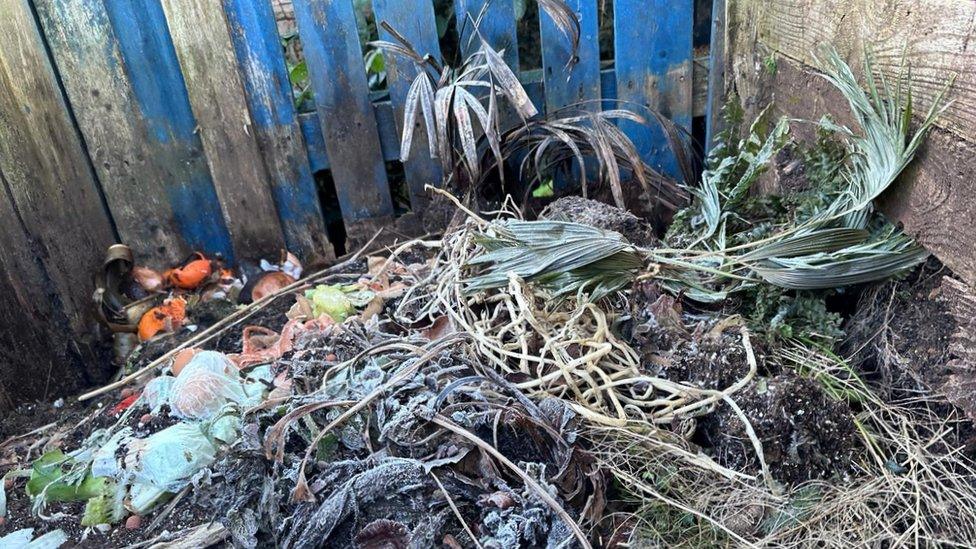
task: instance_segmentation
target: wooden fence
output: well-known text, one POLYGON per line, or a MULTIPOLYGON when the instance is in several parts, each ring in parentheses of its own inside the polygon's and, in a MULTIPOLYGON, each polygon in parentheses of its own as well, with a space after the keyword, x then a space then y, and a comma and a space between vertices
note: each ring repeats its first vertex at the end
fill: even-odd
MULTIPOLYGON (((105 248, 116 240, 130 245, 141 261, 158 265, 176 261, 197 249, 221 254, 229 260, 274 256, 285 247, 307 258, 331 255, 314 173, 330 170, 346 232, 353 243, 395 218, 385 162, 397 159, 403 104, 416 68, 409 62, 388 60, 388 91, 379 94, 369 89, 352 0, 293 0, 294 14, 314 93, 314 112, 297 112, 271 0, 3 0, 0 4, 0 240, 0 345, 5 363, 53 370, 95 358, 90 308, 91 280, 105 248)), ((617 99, 659 109, 686 128, 707 109, 707 57, 694 59, 694 0, 614 0, 615 59, 601 61, 598 38, 599 0, 568 0, 577 10, 583 32, 578 63, 570 75, 564 69, 572 48, 547 15, 540 15, 542 69, 521 74, 528 91, 542 112, 583 100, 617 99)), ((440 48, 432 0, 371 0, 376 19, 389 21, 419 50, 438 56, 440 48)), ((514 69, 519 68, 514 0, 492 0, 479 30, 514 69)), ((421 150, 402 166, 413 206, 424 204, 423 185, 440 181, 439 167, 421 150)), ((650 164, 667 169, 669 160, 659 137, 643 126, 624 127, 650 164)), ((477 17, 486 0, 455 0, 456 18, 477 17)))

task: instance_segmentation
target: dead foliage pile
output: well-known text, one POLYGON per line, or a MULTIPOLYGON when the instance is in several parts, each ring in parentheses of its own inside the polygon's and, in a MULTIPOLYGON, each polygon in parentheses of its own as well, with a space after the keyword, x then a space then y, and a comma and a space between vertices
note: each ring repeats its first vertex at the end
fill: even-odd
MULTIPOLYGON (((163 287, 158 308, 182 301, 189 309, 153 318, 120 380, 65 407, 66 418, 12 435, 0 447, 7 471, 0 506, 9 542, 108 546, 201 546, 362 547, 869 546, 976 545, 976 471, 972 462, 972 294, 949 275, 933 286, 928 269, 904 278, 926 259, 924 250, 873 210, 872 202, 907 166, 941 107, 934 104, 921 128, 910 128, 912 98, 870 78, 867 94, 835 53, 825 63, 827 77, 846 93, 861 127, 857 133, 824 120, 818 144, 791 143, 788 121, 755 120, 744 138, 728 133, 697 185, 669 195, 676 204, 692 196, 661 240, 643 219, 581 197, 554 201, 538 220, 526 221, 510 197, 485 214, 474 187, 464 188, 468 202, 438 190, 439 199, 454 205, 453 221, 441 239, 418 239, 363 253, 303 278, 293 271, 243 306, 230 301, 229 316, 203 321, 206 299, 163 287), (782 197, 756 196, 748 191, 784 150, 802 159, 808 184, 782 197), (932 306, 946 318, 945 338, 907 338, 932 306), (913 317, 891 306, 921 287, 927 292, 913 317), (853 315, 836 305, 861 290, 863 303, 853 315)), ((510 78, 494 51, 484 47, 460 72, 428 69, 417 79, 413 117, 422 114, 452 181, 473 184, 510 154, 495 117, 465 88, 482 77, 504 87, 510 78), (481 144, 456 133, 471 123, 471 110, 484 127, 481 144)), ((639 172, 646 196, 662 190, 608 122, 610 116, 522 126, 533 136, 539 174, 548 147, 567 146, 562 126, 583 123, 589 150, 555 154, 571 163, 596 154, 617 175, 602 180, 621 204, 618 156, 639 172)), ((110 317, 138 332, 136 319, 103 298, 110 317)), ((162 278, 179 288, 191 262, 162 278)), ((114 276, 132 278, 130 257, 114 276)), ((197 264, 205 281, 215 266, 197 264)))

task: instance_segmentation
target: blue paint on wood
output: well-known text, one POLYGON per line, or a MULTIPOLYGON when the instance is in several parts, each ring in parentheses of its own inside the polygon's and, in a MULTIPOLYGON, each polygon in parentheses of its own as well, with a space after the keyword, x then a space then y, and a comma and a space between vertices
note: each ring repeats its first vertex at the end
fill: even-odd
POLYGON ((235 51, 245 84, 252 121, 257 129, 268 129, 278 126, 284 126, 295 122, 295 111, 281 44, 270 3, 245 0, 224 0, 224 9, 230 29, 235 51))
POLYGON ((317 112, 309 112, 307 113, 301 113, 298 117, 299 122, 307 150, 308 159, 310 167, 313 173, 330 169, 328 155, 326 148, 321 125, 317 112))
POLYGON ((518 75, 519 63, 517 32, 514 4, 513 0, 455 0, 455 11, 457 22, 457 27, 461 33, 460 40, 462 53, 466 56, 480 47, 480 41, 477 36, 471 39, 474 34, 474 24, 485 5, 488 5, 478 30, 483 38, 496 50, 504 50, 503 57, 508 65, 518 75))
POLYGON ((580 41, 576 64, 570 71, 567 67, 573 56, 571 39, 561 31, 545 11, 540 9, 540 28, 546 112, 551 113, 558 109, 579 103, 590 102, 583 107, 589 110, 600 110, 600 88, 599 15, 598 0, 567 0, 568 5, 575 10, 581 27, 580 41))
POLYGON ((191 180, 185 180, 167 187, 168 198, 177 224, 181 230, 181 235, 191 249, 203 251, 211 255, 219 254, 232 264, 235 260, 233 249, 219 207, 209 207, 210 204, 216 205, 216 194, 208 172, 192 174, 191 180))
POLYGON ((181 235, 190 247, 221 255, 233 263, 234 255, 229 233, 225 225, 216 192, 203 156, 202 143, 195 132, 196 122, 191 109, 183 78, 159 0, 111 0, 104 5, 118 42, 126 73, 147 127, 147 139, 154 142, 159 154, 155 160, 170 177, 167 191, 181 235))
POLYGON ((243 79, 250 113, 272 178, 271 188, 288 248, 303 257, 310 257, 323 251, 318 249, 325 233, 325 227, 314 179, 306 154, 294 154, 305 148, 294 105, 292 89, 274 16, 270 3, 250 0, 224 0, 224 6, 243 79))
POLYGON ((373 108, 371 104, 361 47, 358 36, 352 0, 295 0, 294 5, 297 24, 308 66, 311 85, 314 90, 317 110, 343 216, 347 222, 391 216, 393 211, 373 108))
MULTIPOLYGON (((329 161, 318 113, 308 112, 298 116, 307 149, 309 162, 313 172, 330 169, 329 161)), ((373 106, 379 132, 381 150, 385 161, 393 161, 399 159, 400 143, 400 135, 394 120, 394 110, 389 100, 374 99, 373 106)), ((540 112, 544 109, 545 93, 540 71, 526 72, 526 76, 534 77, 523 83, 525 90, 536 107, 540 112)), ((613 69, 604 69, 600 75, 600 87, 605 109, 615 108, 613 101, 616 97, 616 77, 613 69)))
POLYGON ((159 0, 113 0, 104 3, 116 33, 132 86, 144 115, 158 141, 193 139, 196 125, 175 51, 169 35, 165 17, 159 0))
MULTIPOLYGON (((690 130, 692 114, 693 12, 694 3, 686 0, 615 0, 615 49, 618 99, 624 102, 623 107, 643 107, 658 110, 680 126, 690 130)), ((620 126, 634 142, 642 156, 652 167, 676 178, 680 177, 680 172, 660 129, 623 121, 620 126)))
MULTIPOLYGON (((427 1, 412 4, 401 0, 373 0, 373 8, 377 22, 386 21, 422 55, 430 55, 435 59, 441 59, 433 4, 427 1)), ((438 161, 430 157, 430 148, 423 122, 423 116, 418 112, 409 160, 405 163, 404 168, 410 194, 412 210, 421 211, 426 202, 425 184, 440 186, 443 175, 438 161)), ((385 51, 390 100, 396 120, 397 133, 402 135, 403 130, 404 110, 409 89, 422 69, 411 59, 385 51)), ((379 32, 382 39, 393 41, 391 34, 381 27, 379 32)))

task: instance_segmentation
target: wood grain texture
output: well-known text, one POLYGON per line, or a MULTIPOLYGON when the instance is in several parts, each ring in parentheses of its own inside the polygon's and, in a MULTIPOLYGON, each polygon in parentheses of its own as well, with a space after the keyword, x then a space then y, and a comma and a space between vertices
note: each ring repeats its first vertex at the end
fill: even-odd
POLYGON ((309 163, 304 140, 298 122, 288 73, 272 9, 269 3, 250 0, 224 0, 224 8, 230 27, 239 66, 243 76, 246 94, 256 134, 270 174, 272 191, 288 248, 304 259, 314 261, 334 258, 335 254, 328 240, 315 183, 309 163))
MULTIPOLYGON (((423 55, 430 55, 436 60, 441 56, 432 2, 413 4, 399 0, 373 0, 373 8, 377 22, 387 21, 423 55)), ((423 117, 418 115, 413 138, 410 159, 403 165, 410 193, 411 206, 414 211, 423 211, 428 199, 424 186, 428 184, 436 186, 440 185, 443 175, 438 161, 430 157, 430 146, 422 123, 423 117)), ((397 136, 403 135, 404 109, 409 88, 419 74, 419 69, 415 62, 407 58, 386 53, 387 80, 391 103, 396 123, 397 136)), ((392 41, 393 37, 384 29, 380 28, 380 39, 392 41)))
MULTIPOLYGON (((691 128, 693 72, 693 3, 664 0, 617 0, 614 5, 614 31, 617 85, 617 98, 623 102, 620 107, 635 109, 645 108, 656 110, 683 128, 691 128)), ((665 174, 680 178, 680 172, 662 131, 652 125, 642 125, 631 122, 622 122, 621 127, 633 141, 638 151, 649 165, 665 174)))
POLYGON ((914 90, 919 108, 927 107, 950 75, 955 74, 956 80, 951 95, 953 103, 938 123, 942 127, 971 142, 976 142, 976 40, 976 2, 960 0, 743 0, 730 4, 731 15, 740 27, 740 39, 746 42, 755 38, 765 47, 798 62, 816 67, 815 56, 822 45, 833 44, 859 74, 864 50, 869 47, 876 58, 875 65, 888 77, 894 78, 900 71, 903 61, 912 66, 914 90))
POLYGON ((375 226, 391 220, 394 212, 383 160, 376 120, 373 112, 361 49, 351 0, 296 0, 294 4, 297 24, 308 66, 311 85, 315 92, 315 102, 346 228, 350 247, 354 248, 371 238, 375 226))
POLYGON ((274 257, 286 246, 269 183, 270 177, 263 161, 248 107, 242 80, 238 71, 230 31, 220 3, 212 0, 161 0, 183 75, 216 190, 219 197, 225 221, 233 242, 237 258, 274 257))
MULTIPOLYGON (((36 0, 35 5, 71 105, 87 144, 96 171, 121 239, 131 247, 140 261, 160 265, 177 262, 194 250, 230 255, 232 251, 215 192, 205 164, 200 157, 200 143, 192 133, 178 135, 170 128, 154 132, 145 104, 154 100, 153 96, 139 96, 130 78, 149 76, 148 85, 157 90, 182 89, 182 79, 172 83, 172 73, 165 70, 164 59, 155 56, 152 75, 139 75, 145 69, 145 51, 166 46, 155 41, 142 41, 133 58, 124 58, 105 4, 98 0, 36 0)), ((115 15, 126 40, 139 39, 130 35, 144 32, 142 25, 132 26, 124 10, 132 8, 132 3, 114 2, 115 15)), ((165 115, 177 120, 182 114, 174 109, 164 109, 165 115)), ((151 24, 151 15, 143 12, 145 24, 151 24)), ((156 23, 163 23, 159 10, 156 23)))
MULTIPOLYGON (((12 202, 23 224, 29 242, 28 253, 40 260, 50 284, 49 292, 56 296, 68 320, 70 332, 80 337, 91 329, 93 320, 90 309, 93 286, 91 275, 100 263, 102 251, 116 239, 100 197, 96 182, 80 139, 72 122, 29 6, 26 0, 8 0, 0 4, 0 99, 0 169, 7 184, 12 202)), ((23 279, 23 284, 45 284, 44 280, 23 279)), ((16 268, 10 271, 12 276, 19 276, 16 268)), ((28 260, 20 258, 17 264, 25 264, 28 260)))
POLYGON ((708 63, 708 77, 706 111, 706 135, 704 144, 706 156, 711 149, 718 134, 724 130, 724 122, 722 111, 726 96, 726 67, 728 62, 727 57, 727 19, 726 14, 727 4, 726 0, 713 0, 711 12, 711 24, 710 45, 708 63))
POLYGON ((569 6, 575 10, 581 27, 579 50, 576 55, 575 66, 570 70, 567 65, 573 58, 572 44, 570 38, 563 33, 544 10, 540 10, 540 29, 545 97, 545 112, 550 113, 568 105, 587 102, 586 109, 593 110, 600 110, 601 86, 599 40, 599 9, 597 0, 568 0, 569 6))
POLYGON ((50 281, 39 256, 40 249, 27 232, 17 211, 5 178, 0 172, 0 247, 3 251, 0 261, 0 411, 7 410, 20 403, 36 400, 47 400, 76 393, 90 381, 99 381, 91 372, 97 369, 98 362, 89 338, 72 334, 69 320, 55 294, 51 291, 50 281))

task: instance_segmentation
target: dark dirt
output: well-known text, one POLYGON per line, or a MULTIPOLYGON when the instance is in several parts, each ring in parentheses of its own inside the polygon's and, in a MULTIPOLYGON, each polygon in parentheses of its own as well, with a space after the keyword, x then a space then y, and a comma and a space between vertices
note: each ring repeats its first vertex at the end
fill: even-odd
POLYGON ((60 549, 123 547, 150 539, 165 531, 174 532, 199 525, 213 519, 213 512, 203 505, 190 502, 176 506, 173 512, 165 518, 151 532, 147 531, 156 516, 166 505, 162 506, 155 512, 142 518, 140 527, 132 530, 125 528, 125 520, 103 531, 97 528, 88 528, 81 526, 79 522, 85 507, 84 502, 50 503, 45 511, 45 515, 59 518, 47 521, 34 517, 31 512, 31 502, 24 489, 27 479, 18 479, 7 492, 8 514, 6 522, 0 528, 0 536, 24 528, 35 528, 34 535, 37 536, 60 528, 68 537, 68 541, 60 549))
MULTIPOLYGON (((773 477, 780 482, 796 484, 811 480, 842 478, 852 472, 852 460, 859 447, 858 438, 852 421, 853 413, 846 403, 829 399, 815 381, 788 374, 782 374, 772 378, 759 378, 737 393, 734 399, 749 420, 762 445, 766 462, 773 477)), ((722 405, 716 412, 702 419, 698 433, 715 459, 725 467, 746 471, 759 471, 758 461, 743 422, 728 405, 722 405)))
POLYGON ((794 147, 788 146, 778 152, 768 170, 761 176, 755 187, 755 191, 763 194, 774 193, 787 195, 808 190, 811 186, 802 157, 794 147))
POLYGON ((571 196, 558 199, 547 206, 539 216, 544 219, 567 221, 593 226, 601 229, 613 231, 621 234, 629 241, 635 245, 645 247, 654 245, 657 241, 653 227, 645 221, 631 213, 598 201, 575 196, 571 196))
MULTIPOLYGON (((830 399, 817 382, 766 366, 762 349, 755 347, 758 377, 733 396, 763 445, 765 459, 775 480, 790 484, 845 475, 852 470, 851 460, 859 445, 852 419, 854 414, 847 404, 830 399)), ((653 282, 638 282, 634 288, 631 310, 633 319, 632 340, 640 350, 646 367, 654 375, 712 390, 726 389, 747 376, 750 368, 741 336, 733 326, 723 330, 704 324, 695 325, 675 299, 662 293, 653 282)), ((754 449, 743 422, 728 404, 720 403, 715 411, 700 418, 692 439, 724 466, 737 470, 757 472, 759 468, 754 449)))
POLYGON ((935 259, 931 261, 904 280, 889 282, 865 294, 860 301, 857 311, 847 324, 848 338, 844 345, 847 351, 855 352, 856 362, 861 370, 872 374, 880 380, 882 386, 904 391, 928 391, 939 388, 950 373, 948 364, 952 357, 949 347, 951 337, 957 326, 946 302, 940 298, 942 277, 949 273, 935 259))

